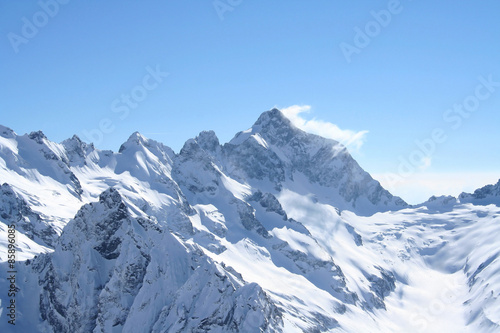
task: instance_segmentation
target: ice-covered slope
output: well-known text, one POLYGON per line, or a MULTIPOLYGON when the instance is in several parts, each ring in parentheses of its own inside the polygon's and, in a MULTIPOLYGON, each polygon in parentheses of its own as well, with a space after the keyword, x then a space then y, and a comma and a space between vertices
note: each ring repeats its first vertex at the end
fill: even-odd
MULTIPOLYGON (((17 276, 18 298, 16 331, 4 321, 0 323, 0 331, 74 332, 79 331, 129 332, 144 331, 167 332, 437 332, 447 331, 493 332, 499 329, 498 235, 500 210, 497 203, 498 183, 459 198, 439 197, 412 208, 382 188, 337 142, 297 130, 278 109, 263 113, 253 126, 222 146, 213 131, 206 131, 187 141, 178 155, 164 145, 134 132, 117 152, 101 151, 75 137, 58 144, 49 141, 40 131, 21 137, 8 128, 0 127, 0 195, 0 274, 6 275, 8 225, 16 225, 18 250, 17 276)), ((3 316, 10 298, 0 294, 0 310, 3 316)), ((7 281, 0 279, 0 288, 5 291, 7 281)))

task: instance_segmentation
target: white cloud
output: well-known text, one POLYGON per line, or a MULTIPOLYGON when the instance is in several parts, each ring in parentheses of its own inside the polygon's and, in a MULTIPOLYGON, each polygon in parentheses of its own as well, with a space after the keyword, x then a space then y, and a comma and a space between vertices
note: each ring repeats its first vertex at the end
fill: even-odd
POLYGON ((451 195, 456 197, 463 192, 472 192, 476 189, 489 184, 495 184, 500 177, 500 172, 458 172, 450 173, 427 172, 423 173, 416 173, 407 177, 403 177, 393 173, 388 173, 372 174, 373 178, 379 181, 381 185, 393 194, 399 196, 404 200, 411 204, 416 204, 424 202, 433 195, 451 195))
POLYGON ((367 131, 361 131, 357 132, 350 130, 341 129, 335 124, 316 119, 308 120, 304 119, 301 115, 304 113, 309 113, 312 107, 308 105, 294 105, 289 107, 281 109, 284 115, 297 127, 307 132, 319 135, 323 137, 335 140, 352 149, 359 150, 366 138, 367 131))

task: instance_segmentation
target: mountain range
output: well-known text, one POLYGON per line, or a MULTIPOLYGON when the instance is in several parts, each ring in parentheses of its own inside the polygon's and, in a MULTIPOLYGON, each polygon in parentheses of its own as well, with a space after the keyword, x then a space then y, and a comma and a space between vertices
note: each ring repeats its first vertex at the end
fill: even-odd
POLYGON ((457 197, 433 197, 421 204, 412 206, 387 191, 358 164, 341 143, 299 130, 277 108, 263 113, 250 129, 237 133, 231 141, 222 145, 213 131, 205 131, 185 143, 179 153, 136 132, 116 152, 98 149, 75 136, 60 143, 51 142, 41 131, 20 136, 7 127, 0 126, 0 332, 493 332, 500 330, 500 182, 457 197), (9 234, 14 228, 16 236, 16 259, 14 271, 9 263, 9 234), (10 272, 15 271, 15 298, 8 295, 10 272), (15 326, 7 318, 12 298, 16 305, 15 326))

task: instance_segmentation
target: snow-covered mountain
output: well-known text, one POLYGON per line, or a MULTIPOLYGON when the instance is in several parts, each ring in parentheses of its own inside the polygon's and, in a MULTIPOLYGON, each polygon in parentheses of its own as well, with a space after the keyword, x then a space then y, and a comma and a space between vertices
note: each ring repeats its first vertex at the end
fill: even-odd
POLYGON ((473 203, 477 205, 484 205, 493 204, 500 205, 500 179, 496 184, 492 185, 487 185, 474 191, 472 194, 468 193, 461 193, 458 198, 459 198, 460 202, 467 203, 473 203))
POLYGON ((407 205, 402 199, 393 196, 359 166, 343 146, 337 142, 307 133, 293 126, 290 121, 277 108, 262 114, 254 125, 248 130, 237 134, 228 144, 224 145, 223 150, 227 164, 232 176, 243 179, 251 184, 259 185, 259 180, 266 180, 274 185, 274 189, 280 191, 287 190, 295 193, 304 194, 314 193, 319 201, 332 204, 337 208, 353 210, 360 214, 371 214, 382 210, 399 209, 407 205))
POLYGON ((6 291, 10 289, 8 254, 8 235, 15 226, 17 248, 15 268, 16 326, 9 324, 7 315, 12 297, 0 292, 0 332, 433 332, 454 331, 491 332, 500 330, 500 263, 498 250, 500 229, 500 182, 457 198, 440 197, 412 207, 392 195, 358 165, 343 146, 337 142, 300 131, 277 108, 263 113, 254 125, 222 146, 212 130, 187 141, 179 153, 136 132, 116 152, 99 150, 75 136, 59 144, 49 141, 41 131, 21 136, 6 127, 0 127, 0 221, 0 289, 6 291))

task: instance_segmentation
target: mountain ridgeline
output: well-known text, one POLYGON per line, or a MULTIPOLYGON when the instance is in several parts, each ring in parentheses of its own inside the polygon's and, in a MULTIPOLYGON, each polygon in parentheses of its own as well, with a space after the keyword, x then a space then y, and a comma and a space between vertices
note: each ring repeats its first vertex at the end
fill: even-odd
MULTIPOLYGON (((499 228, 500 182, 456 198, 434 197, 424 204, 412 207, 386 190, 363 170, 339 142, 304 132, 296 127, 276 108, 262 114, 250 129, 237 133, 231 141, 222 145, 213 131, 205 131, 187 141, 178 154, 163 144, 147 138, 136 132, 116 152, 98 149, 75 136, 60 143, 51 142, 41 131, 21 136, 0 125, 0 269, 2 290, 9 290, 9 281, 3 278, 11 269, 8 265, 8 232, 16 228, 15 326, 7 320, 9 297, 3 291, 0 297, 0 332, 341 332, 402 330, 414 331, 435 326, 433 321, 414 321, 410 329, 393 318, 398 298, 419 286, 411 272, 430 278, 444 270, 464 279, 453 290, 466 290, 453 313, 463 313, 463 327, 473 331, 478 328, 495 329, 500 326, 497 280, 494 273, 500 266, 493 241, 474 248, 467 246, 466 236, 473 220, 479 236, 492 237, 499 228), (451 243, 469 251, 452 251, 451 243)), ((462 326, 462 321, 451 318, 450 322, 462 326)))

